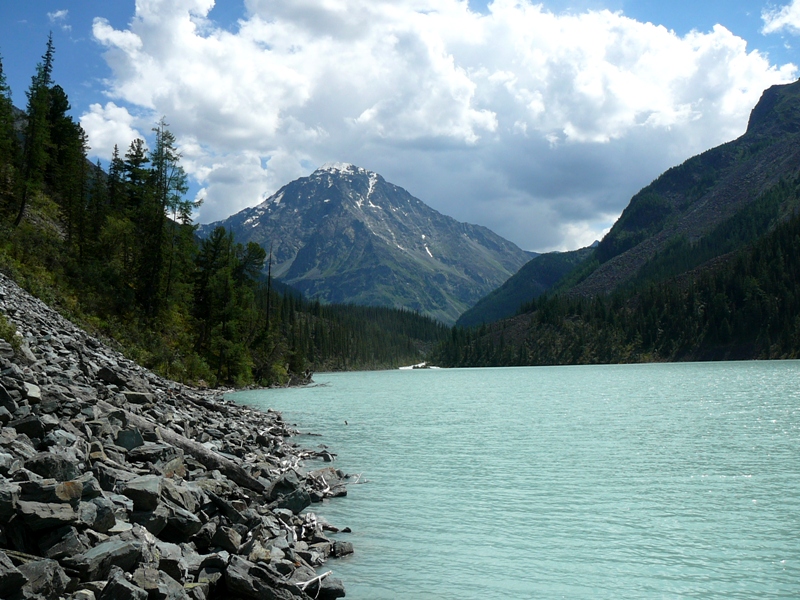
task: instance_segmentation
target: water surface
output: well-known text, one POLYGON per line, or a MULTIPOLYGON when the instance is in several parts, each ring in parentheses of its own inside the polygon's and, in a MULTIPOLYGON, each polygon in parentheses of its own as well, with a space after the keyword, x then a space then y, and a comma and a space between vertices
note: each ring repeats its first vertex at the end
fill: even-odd
POLYGON ((307 447, 324 443, 340 456, 335 465, 350 473, 361 473, 368 483, 349 486, 349 496, 311 507, 337 526, 353 528, 354 556, 325 564, 346 584, 348 598, 355 600, 561 598, 800 598, 800 362, 769 362, 396 371, 315 375, 316 387, 235 394, 237 401, 282 411, 287 421, 323 436, 298 438, 307 447))

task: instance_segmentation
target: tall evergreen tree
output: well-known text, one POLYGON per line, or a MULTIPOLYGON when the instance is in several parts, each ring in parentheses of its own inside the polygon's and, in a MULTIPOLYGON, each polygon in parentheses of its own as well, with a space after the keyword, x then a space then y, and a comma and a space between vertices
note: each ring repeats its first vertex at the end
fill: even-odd
POLYGON ((14 121, 13 106, 10 87, 8 85, 0 56, 0 216, 4 216, 13 210, 17 173, 19 144, 14 127, 14 121))
POLYGON ((37 67, 36 73, 27 92, 27 121, 25 129, 23 159, 23 188, 17 216, 14 223, 15 228, 22 221, 29 198, 41 191, 49 158, 50 136, 49 126, 50 94, 54 54, 54 46, 51 32, 48 41, 46 51, 37 67))

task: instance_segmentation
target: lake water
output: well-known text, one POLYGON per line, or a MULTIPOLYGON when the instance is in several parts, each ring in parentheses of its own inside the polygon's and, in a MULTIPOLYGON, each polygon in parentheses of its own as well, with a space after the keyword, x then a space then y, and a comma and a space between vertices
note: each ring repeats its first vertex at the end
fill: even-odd
POLYGON ((355 543, 355 555, 324 565, 345 582, 349 600, 416 599, 505 599, 800 598, 800 362, 759 362, 365 372, 315 375, 316 387, 235 394, 237 401, 282 411, 286 420, 323 437, 298 437, 298 443, 311 447, 324 443, 340 456, 334 464, 349 473, 360 473, 367 483, 349 486, 349 497, 315 505, 310 509, 354 533, 338 535, 355 543))

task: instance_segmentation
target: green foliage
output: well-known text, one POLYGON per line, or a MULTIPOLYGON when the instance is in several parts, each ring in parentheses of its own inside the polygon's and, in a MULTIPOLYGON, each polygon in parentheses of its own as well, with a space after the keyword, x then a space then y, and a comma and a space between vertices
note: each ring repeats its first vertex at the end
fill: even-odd
POLYGON ((16 353, 21 347, 21 340, 17 335, 17 330, 15 326, 7 320, 6 316, 2 313, 0 313, 0 339, 4 340, 11 345, 16 353))
POLYGON ((590 247, 568 252, 553 252, 537 256, 530 261, 500 287, 481 300, 458 319, 456 326, 467 327, 492 322, 515 315, 528 302, 550 290, 594 252, 590 247))

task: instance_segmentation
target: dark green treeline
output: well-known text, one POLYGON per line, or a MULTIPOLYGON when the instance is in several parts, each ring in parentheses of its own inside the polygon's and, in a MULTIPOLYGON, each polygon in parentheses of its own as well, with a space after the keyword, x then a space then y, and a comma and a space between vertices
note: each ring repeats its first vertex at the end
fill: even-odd
POLYGON ((448 340, 435 349, 434 359, 444 366, 492 366, 580 364, 691 360, 800 358, 800 176, 793 180, 781 182, 748 207, 697 242, 680 239, 645 265, 633 283, 607 296, 573 297, 564 291, 527 303, 516 318, 471 330, 453 329, 448 340))
POLYGON ((136 138, 126 150, 115 149, 107 172, 87 161, 87 138, 80 125, 72 119, 67 94, 52 79, 55 51, 51 38, 30 84, 25 112, 14 109, 0 60, 0 268, 24 287, 93 331, 115 340, 133 359, 174 379, 213 384, 283 384, 309 370, 393 367, 422 360, 422 353, 447 334, 441 324, 413 313, 388 309, 318 305, 287 293, 277 293, 261 275, 267 255, 257 244, 240 244, 222 228, 198 242, 191 216, 197 204, 185 198, 188 186, 176 140, 164 118, 154 127, 152 148, 136 138))

